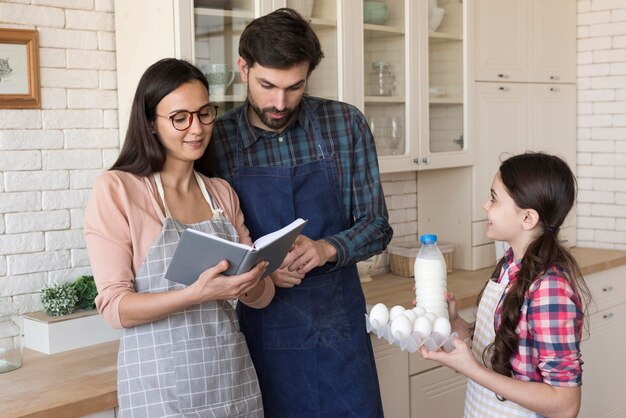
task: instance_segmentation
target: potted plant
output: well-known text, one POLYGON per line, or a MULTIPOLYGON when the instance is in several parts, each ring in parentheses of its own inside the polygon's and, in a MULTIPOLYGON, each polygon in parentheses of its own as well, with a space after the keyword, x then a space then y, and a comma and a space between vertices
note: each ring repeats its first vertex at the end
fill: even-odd
POLYGON ((121 331, 110 328, 102 319, 95 309, 95 298, 97 294, 97 290, 93 276, 86 275, 78 277, 75 281, 61 284, 56 283, 41 289, 41 300, 45 310, 24 315, 24 327, 25 347, 49 354, 73 349, 118 339, 121 331))

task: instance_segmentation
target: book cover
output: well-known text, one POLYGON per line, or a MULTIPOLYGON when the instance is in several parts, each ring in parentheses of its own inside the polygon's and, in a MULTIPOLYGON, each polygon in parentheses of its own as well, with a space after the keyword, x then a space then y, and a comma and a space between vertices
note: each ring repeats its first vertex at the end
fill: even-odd
POLYGON ((223 275, 235 275, 245 273, 254 267, 258 262, 265 261, 270 262, 263 277, 278 269, 297 237, 301 232, 307 221, 299 218, 283 228, 258 238, 251 246, 245 244, 229 241, 218 236, 187 228, 182 234, 171 261, 165 275, 166 279, 187 285, 194 283, 202 272, 224 260, 229 261, 229 266, 223 275))

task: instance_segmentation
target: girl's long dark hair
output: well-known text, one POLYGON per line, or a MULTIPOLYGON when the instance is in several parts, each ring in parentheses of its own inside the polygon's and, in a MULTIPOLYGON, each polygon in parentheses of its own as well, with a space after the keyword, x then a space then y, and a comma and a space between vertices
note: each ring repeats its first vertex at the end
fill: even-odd
MULTIPOLYGON (((151 65, 143 74, 138 84, 133 100, 128 127, 123 145, 117 160, 110 169, 129 172, 139 176, 146 176, 162 170, 166 157, 165 149, 154 131, 154 124, 156 117, 156 107, 163 98, 182 85, 195 80, 200 82, 208 89, 208 83, 204 75, 198 68, 186 61, 172 58, 165 58, 151 65)), ((194 163, 194 169, 207 174, 211 156, 207 151, 205 155, 194 163)))
MULTIPOLYGON (((541 153, 526 153, 508 158, 500 166, 501 179, 509 194, 520 209, 534 209, 539 215, 539 227, 543 231, 535 240, 530 243, 521 261, 521 267, 512 288, 502 303, 501 320, 494 343, 485 349, 483 357, 492 352, 491 362, 493 370, 506 376, 512 376, 511 359, 517 354, 519 346, 519 337, 516 332, 525 295, 532 283, 553 267, 562 268, 566 278, 581 300, 581 304, 585 309, 590 299, 590 293, 586 286, 578 265, 572 255, 559 239, 558 232, 576 199, 576 178, 565 161, 558 157, 541 153)), ((501 259, 491 277, 499 277, 504 260, 501 259)))

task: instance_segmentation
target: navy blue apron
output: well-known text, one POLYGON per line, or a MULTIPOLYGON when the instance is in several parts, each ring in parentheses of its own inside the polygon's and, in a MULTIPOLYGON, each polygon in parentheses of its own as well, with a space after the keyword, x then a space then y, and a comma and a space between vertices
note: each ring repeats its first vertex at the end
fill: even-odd
MULTIPOLYGON (((266 417, 274 418, 383 417, 382 406, 371 341, 364 324, 365 301, 355 265, 331 272, 328 266, 317 267, 307 274, 301 284, 292 288, 277 288, 273 301, 265 309, 253 309, 238 303, 241 330, 246 337, 252 359, 258 375, 266 417)), ((350 222, 345 219, 336 163, 327 150, 317 119, 306 102, 301 101, 313 129, 318 153, 317 160, 292 167, 243 167, 243 142, 238 134, 237 166, 233 178, 233 186, 239 196, 246 223, 253 240, 265 234, 281 228, 299 217, 309 220, 302 234, 314 240, 338 233, 350 227, 350 222)))

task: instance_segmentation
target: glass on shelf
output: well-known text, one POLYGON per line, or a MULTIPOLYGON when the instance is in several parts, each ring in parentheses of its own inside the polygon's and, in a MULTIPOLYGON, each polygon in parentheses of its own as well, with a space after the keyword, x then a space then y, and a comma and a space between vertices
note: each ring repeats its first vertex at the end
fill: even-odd
POLYGON ((246 26, 254 17, 252 0, 212 1, 208 0, 202 1, 195 0, 194 5, 194 32, 195 36, 194 49, 194 63, 203 71, 209 83, 209 92, 210 100, 220 105, 220 113, 235 107, 245 101, 246 95, 246 88, 241 79, 237 66, 239 37, 246 26), (208 7, 217 7, 219 3, 228 3, 228 7, 221 9, 213 9, 208 7))
POLYGON ((391 70, 391 64, 387 61, 378 61, 371 63, 372 70, 370 74, 370 94, 374 96, 392 96, 396 89, 396 79, 394 74, 391 70))
POLYGON ((404 143, 404 134, 403 117, 396 115, 378 115, 367 117, 369 126, 375 141, 378 156, 400 155, 404 153, 405 144, 404 143))

